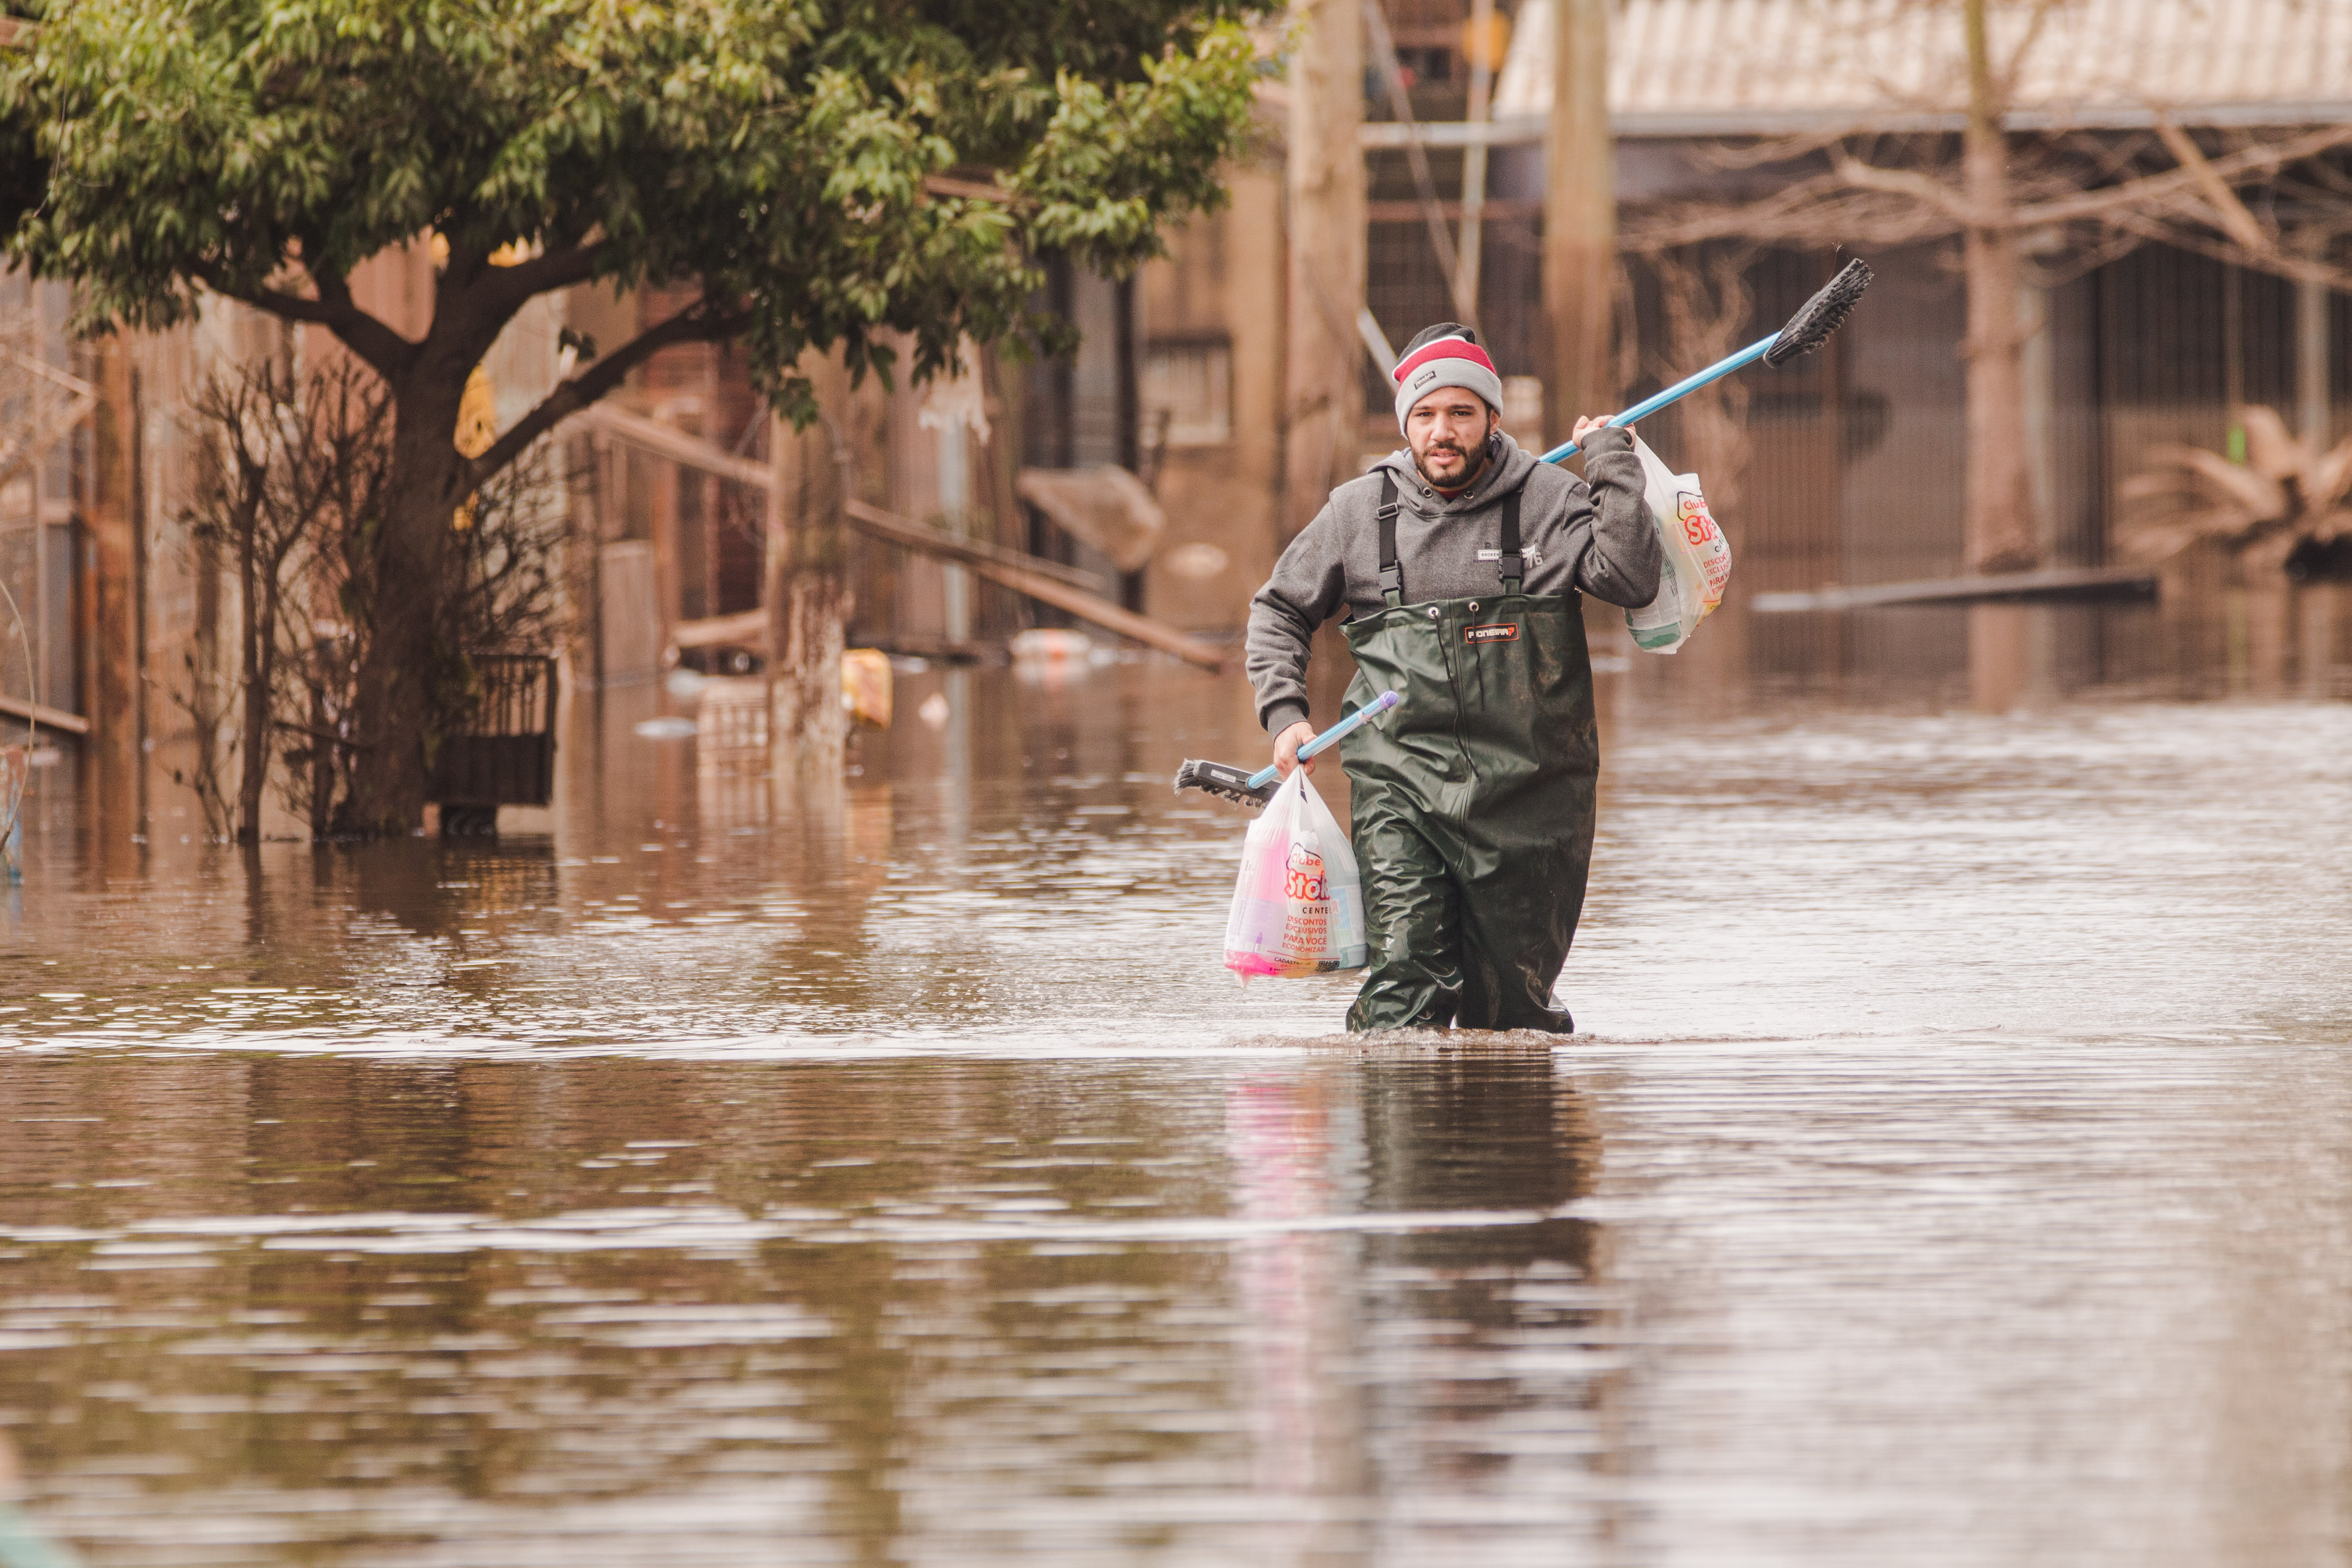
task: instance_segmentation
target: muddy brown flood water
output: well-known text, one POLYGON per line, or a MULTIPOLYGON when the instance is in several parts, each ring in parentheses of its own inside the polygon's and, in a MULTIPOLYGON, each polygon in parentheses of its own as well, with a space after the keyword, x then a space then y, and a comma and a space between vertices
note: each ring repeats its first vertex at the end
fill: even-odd
POLYGON ((1562 992, 1583 1034, 1356 1043, 1336 1035, 1350 979, 1234 985, 1216 962, 1243 818, 1166 788, 1182 755, 1253 756, 1234 682, 1122 665, 1050 688, 988 671, 903 680, 900 714, 944 690, 952 716, 870 744, 839 800, 774 808, 756 782, 697 773, 692 744, 637 737, 625 693, 567 747, 568 801, 551 837, 259 852, 90 842, 53 792, 0 943, 0 1427, 21 1454, 27 1517, 100 1566, 874 1563, 2325 1564, 2352 1546, 2352 706, 2081 706, 2012 719, 1772 704, 1710 720, 1615 695, 1595 890, 1562 992))

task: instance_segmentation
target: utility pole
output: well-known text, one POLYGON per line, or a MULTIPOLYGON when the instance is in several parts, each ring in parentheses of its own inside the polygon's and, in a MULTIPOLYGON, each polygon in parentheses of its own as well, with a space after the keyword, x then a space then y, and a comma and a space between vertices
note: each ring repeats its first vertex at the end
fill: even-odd
MULTIPOLYGON (((1140 476, 1142 467, 1141 353, 1139 318, 1140 291, 1139 278, 1132 275, 1114 285, 1114 329, 1116 358, 1116 462, 1129 473, 1140 476)), ((1119 601, 1123 609, 1140 614, 1145 609, 1146 572, 1141 567, 1119 577, 1119 601)))
POLYGON ((841 663, 847 603, 844 517, 852 481, 847 427, 853 418, 848 378, 837 355, 804 359, 822 412, 819 420, 796 434, 788 421, 771 415, 772 482, 767 497, 766 575, 763 598, 769 619, 768 694, 771 771, 777 781, 829 782, 840 779, 848 728, 842 708, 841 663))
MULTIPOLYGON (((2299 278, 2295 287, 2294 322, 2298 434, 2318 453, 2325 453, 2333 443, 2329 318, 2330 289, 2315 276, 2299 278)), ((2326 258, 2326 235, 2322 231, 2305 238, 2303 247, 2312 261, 2324 262, 2326 258)))
MULTIPOLYGON (((2026 349, 2032 332, 2021 308, 2025 275, 2020 234, 2007 220, 2016 210, 2004 114, 2014 58, 2004 68, 1994 60, 1987 0, 1962 0, 1961 16, 1969 69, 1969 104, 1962 137, 1962 186, 1969 212, 1977 217, 1962 236, 1969 331, 1964 342, 1966 427, 1969 444, 1963 529, 1965 561, 1969 572, 1990 575, 2030 570, 2044 562, 2028 410, 2026 349)), ((1970 605, 1969 638, 1971 706, 1986 713, 2006 713, 2027 692, 2034 678, 2033 612, 2023 606, 1980 602, 1970 605)), ((2225 267, 2225 340, 2234 340, 2235 280, 2225 267)), ((2234 397, 2227 415, 2235 428, 2241 414, 2234 397)), ((2238 361, 2233 350, 2224 359, 2232 367, 2238 361)))
POLYGON ((1288 71, 1286 328, 1283 531, 1286 539, 1311 522, 1334 486, 1358 476, 1360 465, 1362 399, 1357 316, 1364 298, 1367 262, 1366 172, 1361 142, 1363 51, 1360 0, 1304 0, 1293 8, 1299 42, 1288 71))
MULTIPOLYGON (((2332 367, 2330 333, 2331 291, 2317 277, 2306 277, 2296 282, 2294 327, 2296 346, 2297 431, 2315 454, 2326 454, 2333 444, 2332 367)), ((2328 694, 2338 634, 2338 603, 2347 591, 2334 583, 2306 584, 2294 596, 2301 601, 2302 621, 2295 640, 2305 696, 2324 699, 2328 694)), ((2313 262, 2327 261, 2328 235, 2316 228, 2303 237, 2300 249, 2313 262)))
MULTIPOLYGON (((1461 236, 1457 250, 1455 293, 1466 321, 1476 324, 1483 256, 1483 211, 1486 192, 1489 148, 1482 138, 1465 151, 1461 203, 1461 236)), ((1500 53, 1494 0, 1474 0, 1466 39, 1470 73, 1467 117, 1473 126, 1483 126, 1491 119, 1491 90, 1500 53)))
POLYGON ((98 401, 89 431, 79 495, 89 533, 81 594, 84 710, 90 721, 89 759, 95 763, 98 842, 105 849, 110 866, 131 853, 134 837, 145 831, 141 811, 142 739, 138 517, 136 514, 137 412, 131 335, 125 329, 97 340, 90 350, 98 401))
POLYGON ((1544 438, 1555 442, 1568 440, 1578 415, 1608 413, 1613 408, 1613 310, 1616 239, 1613 153, 1607 95, 1608 0, 1554 0, 1553 100, 1546 137, 1546 183, 1542 263, 1544 295, 1551 348, 1544 438))
MULTIPOLYGON (((2025 270, 2010 175, 2010 146, 2001 118, 2011 104, 2006 95, 2015 63, 1994 60, 1987 0, 1963 0, 1961 14, 1969 69, 1969 104, 1962 137, 1962 183, 1968 211, 1980 220, 1968 227, 1963 241, 1969 328, 1964 348, 1969 455, 1963 543, 1969 570, 1982 573, 2024 570, 2042 564, 2042 532, 2032 478, 2024 381, 2025 345, 2032 333, 2019 307, 2025 270)), ((2233 318, 2235 281, 2225 268, 2225 321, 2233 318)), ((2234 401, 2228 416, 2234 425, 2240 415, 2234 401)), ((2237 357, 2225 354, 2225 371, 2237 357)))

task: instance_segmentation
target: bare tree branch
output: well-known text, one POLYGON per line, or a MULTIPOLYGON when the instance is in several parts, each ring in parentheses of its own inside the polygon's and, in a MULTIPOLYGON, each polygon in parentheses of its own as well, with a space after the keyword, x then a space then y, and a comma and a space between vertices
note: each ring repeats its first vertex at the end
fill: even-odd
POLYGON ((412 363, 420 347, 353 303, 346 280, 331 273, 311 275, 318 298, 310 298, 264 286, 243 289, 227 284, 215 268, 201 268, 195 276, 215 293, 289 320, 324 326, 389 383, 398 382, 412 363))
POLYGON ((2004 65, 1996 71, 1997 91, 2000 105, 2000 113, 2006 115, 2013 106, 2018 81, 2047 20, 2059 7, 2059 0, 2037 0, 2022 37, 2004 65))
MULTIPOLYGON (((1666 340, 1663 353, 1653 344, 1648 367, 1664 381, 1685 374, 1691 365, 1716 361, 1733 348, 1748 325, 1754 300, 1748 276, 1756 250, 1749 244, 1659 253, 1649 258, 1658 287, 1666 340)), ((1750 451, 1747 423, 1750 388, 1740 377, 1727 377, 1705 387, 1677 406, 1679 437, 1690 450, 1689 465, 1706 475, 1709 503, 1719 511, 1738 508, 1750 451)))
POLYGON ((491 478, 569 415, 594 402, 620 385, 629 373, 664 348, 686 342, 717 340, 735 335, 750 321, 748 314, 737 308, 723 308, 707 299, 647 329, 621 349, 595 361, 591 368, 560 384, 467 465, 466 486, 475 487, 491 478))
POLYGON ((504 306, 509 313, 541 294, 590 281, 605 243, 597 241, 540 254, 507 267, 492 266, 472 287, 486 295, 493 307, 504 306))
POLYGON ((1959 192, 1929 177, 1911 171, 1889 169, 1865 164, 1849 155, 1842 147, 1832 150, 1833 165, 1841 181, 1851 187, 1909 197, 1947 213, 1959 225, 1981 225, 1985 216, 1976 214, 1959 192))
POLYGON ((2084 220, 2106 221, 2113 214, 2134 208, 2143 209, 2187 193, 2195 193, 2207 173, 2225 180, 2257 176, 2352 142, 2352 125, 2339 124, 2279 141, 2260 143, 2205 162, 2203 171, 2182 168, 2167 173, 2142 176, 2119 185, 2021 206, 2011 221, 2011 226, 2025 228, 2084 220))
POLYGON ((2205 225, 2168 223, 2151 215, 2126 214, 2109 219, 2109 226, 2136 235, 2141 242, 2160 244, 2235 266, 2296 281, 2315 282, 2336 292, 2352 296, 2352 269, 2328 264, 2316 256, 2305 257, 2283 250, 2252 252, 2213 234, 2205 225))
POLYGON ((2195 178, 2196 189, 2212 212, 2216 226, 2251 252, 2275 251, 2275 239, 2262 225, 2226 181, 2214 169, 2192 138, 2166 117, 2159 117, 2155 130, 2179 165, 2195 178))
POLYGON ((1960 231, 1960 222, 1941 209, 1880 193, 1848 191, 1832 174, 1785 187, 1761 202, 1742 204, 1695 202, 1646 214, 1627 214, 1621 230, 1621 247, 1644 256, 1675 246, 1726 237, 1811 246, 1834 242, 1890 246, 1944 238, 1960 231))
MULTIPOLYGON (((2111 259, 2145 242, 2161 242, 2283 277, 2346 290, 2352 275, 2302 247, 2284 247, 2252 212, 2226 225, 2210 193, 2217 184, 2242 208, 2232 186, 2293 169, 2315 204, 2340 212, 2304 227, 2327 235, 2352 232, 2352 182, 2318 156, 2352 142, 2352 126, 2331 126, 2206 156, 2194 144, 2202 166, 2176 164, 2159 172, 2134 172, 2166 142, 2155 132, 2134 137, 2126 147, 2080 146, 2073 134, 2020 150, 2012 207, 1985 225, 2006 230, 2072 227, 2075 245, 2099 259, 2111 259)), ((1790 181, 1759 198, 1696 200, 1625 213, 1620 243, 1628 253, 1652 256, 1679 246, 1733 238, 1769 244, 1813 246, 1831 236, 1843 243, 1890 246, 1941 240, 1967 230, 1974 215, 1956 191, 1929 173, 1891 168, 1846 156, 1841 148, 1826 172, 1790 181)), ((1827 149, 1809 141, 1803 152, 1818 157, 1827 149)))

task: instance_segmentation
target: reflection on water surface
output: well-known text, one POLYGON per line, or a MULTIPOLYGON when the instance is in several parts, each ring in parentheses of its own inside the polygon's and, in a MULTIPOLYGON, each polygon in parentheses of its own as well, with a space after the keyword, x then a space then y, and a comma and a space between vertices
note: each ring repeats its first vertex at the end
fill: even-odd
POLYGON ((551 839, 324 852, 108 845, 51 801, 19 904, 0 915, 0 1421, 24 1456, 31 1514, 96 1564, 993 1563, 2335 1563, 2352 1454, 2351 1045, 2352 709, 2323 706, 2085 707, 2012 720, 1780 707, 1710 721, 1617 704, 1593 901, 1562 994, 1591 1033, 1572 1040, 1342 1040, 1345 979, 1235 986, 1214 963, 1242 819, 1165 789, 1181 755, 1249 756, 1234 694, 1181 672, 1123 666, 1049 691, 989 674, 951 676, 952 718, 871 745, 839 800, 779 802, 612 716, 567 748, 570 801, 551 839))

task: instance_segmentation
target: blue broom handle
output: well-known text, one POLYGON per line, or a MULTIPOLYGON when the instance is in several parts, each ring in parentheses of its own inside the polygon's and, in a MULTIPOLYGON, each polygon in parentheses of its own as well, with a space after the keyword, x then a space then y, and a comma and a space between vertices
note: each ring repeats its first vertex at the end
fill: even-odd
MULTIPOLYGON (((1777 332, 1612 417, 1605 423, 1611 426, 1627 426, 1675 402, 1693 392, 1761 358, 1777 342, 1780 333, 1777 332)), ((1543 455, 1542 461, 1558 465, 1579 451, 1579 445, 1572 440, 1543 455)))
MULTIPOLYGON (((1366 722, 1397 706, 1402 698, 1397 692, 1390 689, 1300 747, 1296 754, 1297 761, 1304 762, 1339 741, 1366 722)), ((1247 787, 1254 790, 1274 780, 1278 771, 1277 765, 1270 764, 1250 777, 1247 787)))

